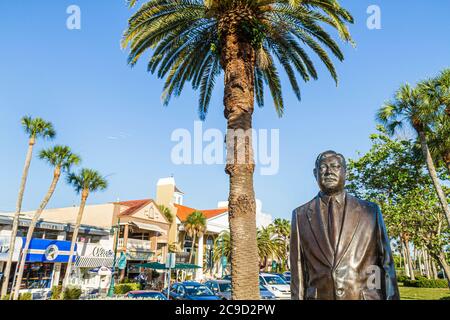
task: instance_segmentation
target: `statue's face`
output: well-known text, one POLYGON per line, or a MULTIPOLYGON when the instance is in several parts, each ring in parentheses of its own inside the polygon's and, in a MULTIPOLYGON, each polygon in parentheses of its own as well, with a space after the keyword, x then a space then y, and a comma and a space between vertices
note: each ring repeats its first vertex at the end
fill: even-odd
POLYGON ((346 169, 342 162, 340 157, 336 156, 330 156, 321 160, 318 168, 314 169, 314 174, 321 190, 323 192, 327 194, 334 194, 339 193, 343 191, 345 186, 346 173, 346 169))

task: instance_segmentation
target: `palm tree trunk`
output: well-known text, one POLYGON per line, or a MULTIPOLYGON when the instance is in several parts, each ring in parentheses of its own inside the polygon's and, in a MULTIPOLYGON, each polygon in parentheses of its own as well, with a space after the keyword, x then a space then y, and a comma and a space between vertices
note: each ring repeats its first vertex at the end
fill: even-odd
POLYGON ((69 281, 71 270, 72 272, 72 261, 74 253, 76 243, 84 211, 89 192, 88 190, 83 190, 82 193, 80 207, 78 213, 75 227, 73 233, 72 237, 69 257, 65 273, 61 294, 63 296, 64 293, 69 281))
POLYGON ((14 250, 15 246, 15 242, 17 235, 19 220, 25 188, 32 157, 33 151, 33 147, 35 143, 35 137, 30 137, 29 144, 24 167, 20 184, 18 196, 16 204, 16 210, 14 215, 10 242, 8 259, 4 270, 3 281, 0 297, 7 294, 9 280, 14 250))
POLYGON ((60 168, 55 168, 52 182, 45 197, 44 198, 39 208, 35 213, 32 220, 28 230, 25 245, 22 251, 22 254, 18 271, 17 278, 15 286, 13 299, 17 300, 19 296, 19 292, 22 280, 26 258, 29 248, 30 243, 38 220, 41 214, 47 205, 54 192, 60 176, 60 168))
POLYGON ((249 43, 245 43, 239 40, 237 34, 229 33, 224 36, 221 62, 225 75, 224 82, 225 86, 224 95, 224 115, 227 120, 227 157, 226 172, 230 178, 229 203, 229 219, 231 243, 232 300, 259 300, 259 264, 256 237, 256 208, 253 184, 254 162, 253 155, 251 130, 252 126, 252 116, 254 109, 254 77, 255 51, 249 43))
POLYGON ((423 155, 425 159, 428 171, 431 178, 434 186, 442 208, 444 212, 447 219, 448 224, 450 227, 450 209, 448 203, 447 198, 440 184, 435 167, 426 139, 425 133, 421 130, 417 130, 420 142, 423 155))
POLYGON ((194 231, 193 236, 191 248, 191 251, 189 257, 189 261, 190 265, 192 263, 192 259, 195 248, 196 233, 194 231))

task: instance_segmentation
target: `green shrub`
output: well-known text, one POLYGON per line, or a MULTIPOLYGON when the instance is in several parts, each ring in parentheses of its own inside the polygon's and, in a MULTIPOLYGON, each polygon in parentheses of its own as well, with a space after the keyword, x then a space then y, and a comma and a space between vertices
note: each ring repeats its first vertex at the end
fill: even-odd
POLYGON ((407 279, 403 282, 404 286, 408 287, 427 288, 449 288, 448 281, 443 279, 436 279, 438 280, 431 279, 421 278, 417 280, 413 280, 407 279))
POLYGON ((64 294, 64 300, 78 300, 80 297, 82 292, 80 287, 70 286, 66 288, 64 294))
MULTIPOLYGON (((32 294, 27 292, 28 293, 19 294, 18 300, 32 300, 32 294)), ((10 300, 10 294, 5 294, 7 295, 2 296, 1 300, 10 300)))
POLYGON ((10 294, 6 294, 2 296, 1 299, 2 300, 9 300, 10 298, 10 294))
POLYGON ((139 283, 124 283, 122 284, 118 284, 114 286, 114 293, 117 294, 125 294, 131 291, 140 290, 141 288, 141 287, 139 283))
POLYGON ((400 275, 398 275, 397 278, 397 282, 402 282, 402 283, 410 279, 408 278, 410 277, 405 276, 407 275, 402 274, 400 275))
POLYGON ((62 286, 60 285, 56 286, 54 286, 52 287, 52 291, 51 300, 59 300, 61 296, 62 286))
POLYGON ((19 296, 19 300, 32 300, 32 294, 28 292, 26 293, 20 294, 19 296))
POLYGON ((126 277, 122 279, 123 280, 119 282, 122 284, 132 283, 132 280, 126 277))

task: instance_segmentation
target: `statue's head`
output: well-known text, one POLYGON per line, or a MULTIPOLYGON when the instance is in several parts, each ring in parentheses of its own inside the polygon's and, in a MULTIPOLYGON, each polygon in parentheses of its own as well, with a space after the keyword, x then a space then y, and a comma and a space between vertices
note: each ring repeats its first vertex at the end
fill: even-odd
POLYGON ((315 163, 315 167, 313 172, 315 177, 322 192, 329 195, 340 193, 344 190, 346 177, 346 162, 344 156, 334 151, 329 150, 322 153, 318 156, 315 163))

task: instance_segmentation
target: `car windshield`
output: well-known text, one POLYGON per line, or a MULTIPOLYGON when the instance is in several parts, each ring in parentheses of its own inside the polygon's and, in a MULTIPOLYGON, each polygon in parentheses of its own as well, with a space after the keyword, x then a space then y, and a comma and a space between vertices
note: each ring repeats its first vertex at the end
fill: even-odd
POLYGON ((198 296, 213 295, 212 291, 207 287, 202 285, 203 286, 185 286, 185 290, 187 295, 192 296, 198 296))
POLYGON ((265 281, 269 284, 272 285, 282 285, 287 283, 281 278, 282 277, 277 276, 264 276, 265 281))
POLYGON ((220 291, 221 292, 231 292, 231 283, 219 283, 220 291))

